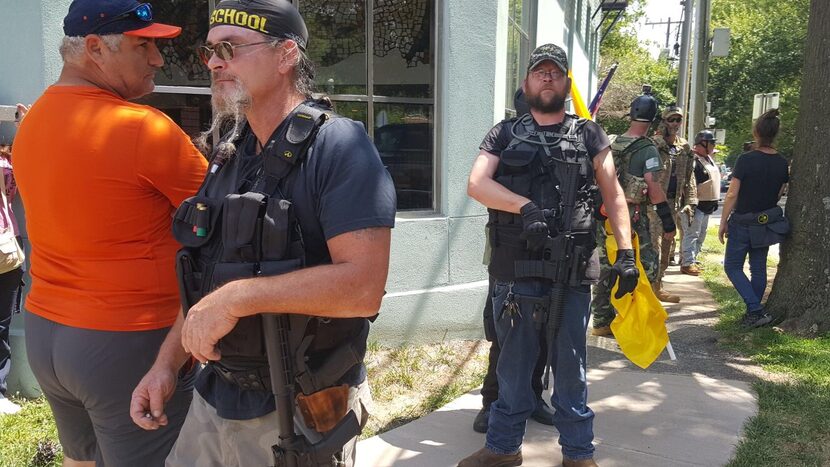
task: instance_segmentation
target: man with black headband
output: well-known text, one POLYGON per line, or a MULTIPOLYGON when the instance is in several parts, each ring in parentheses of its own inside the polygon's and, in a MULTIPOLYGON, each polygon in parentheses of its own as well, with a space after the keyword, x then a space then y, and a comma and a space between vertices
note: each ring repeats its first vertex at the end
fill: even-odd
POLYGON ((158 431, 144 432, 131 421, 128 402, 133 388, 149 370, 168 331, 181 313, 173 264, 178 245, 170 232, 170 216, 181 202, 197 190, 207 168, 207 162, 179 127, 159 110, 129 101, 154 91, 153 77, 164 63, 156 39, 174 38, 182 29, 154 22, 151 4, 130 0, 73 0, 64 21, 64 37, 59 50, 64 64, 59 78, 34 104, 21 125, 15 144, 15 173, 26 211, 28 235, 32 245, 31 263, 32 287, 26 301, 26 341, 29 363, 53 411, 64 456, 64 466, 100 465, 113 466, 161 465, 172 447, 186 414, 192 393, 192 381, 177 378, 185 361, 178 361, 174 371, 163 382, 170 398, 166 417, 160 418, 158 431))
POLYGON ((308 33, 299 12, 286 0, 220 1, 216 6, 201 56, 211 71, 214 128, 231 129, 215 144, 209 174, 195 196, 183 202, 174 217, 174 234, 182 245, 177 261, 185 315, 167 338, 169 353, 160 355, 155 367, 135 390, 131 410, 135 422, 146 429, 156 429, 169 393, 154 382, 170 376, 189 353, 206 365, 195 385, 196 392, 182 432, 167 461, 168 466, 216 465, 237 466, 274 465, 273 444, 291 451, 295 446, 278 427, 292 416, 276 410, 271 367, 281 362, 291 367, 288 388, 276 384, 276 391, 289 391, 295 429, 309 444, 332 438, 342 440, 323 461, 318 457, 313 465, 353 465, 356 438, 368 417, 369 394, 364 361, 369 322, 379 310, 387 277, 391 230, 394 224, 396 200, 392 181, 361 124, 334 114, 326 104, 311 99, 311 65, 304 52, 308 33), (276 319, 285 324, 282 354, 287 360, 266 358, 267 350, 277 340, 264 328, 276 319))
POLYGON ((586 357, 586 333, 589 315, 590 284, 597 279, 599 265, 595 250, 597 191, 601 193, 620 248, 613 278, 619 277, 619 295, 633 291, 638 277, 631 243, 625 200, 617 179, 607 136, 597 124, 565 112, 564 105, 571 85, 566 51, 551 43, 533 50, 523 87, 530 113, 498 123, 483 140, 469 178, 468 194, 489 209, 488 231, 491 250, 488 272, 495 282, 491 299, 494 325, 501 351, 497 362, 498 398, 491 406, 484 448, 461 460, 458 467, 504 467, 522 465, 521 448, 527 420, 539 405, 530 380, 540 352, 553 373, 553 423, 557 428, 565 467, 588 467, 593 465, 593 411, 587 406, 586 357), (539 348, 544 335, 547 346, 539 348))

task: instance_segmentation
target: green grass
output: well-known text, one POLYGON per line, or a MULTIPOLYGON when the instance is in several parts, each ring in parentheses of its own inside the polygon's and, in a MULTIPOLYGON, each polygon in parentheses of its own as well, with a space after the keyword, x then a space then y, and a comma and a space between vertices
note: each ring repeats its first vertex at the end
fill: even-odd
POLYGON ((32 400, 14 400, 24 408, 21 412, 15 415, 0 416, 0 467, 19 467, 30 466, 34 467, 51 466, 60 466, 62 459, 57 434, 57 430, 53 420, 50 408, 44 398, 32 400))
MULTIPOLYGON (((731 467, 784 466, 830 466, 830 336, 809 339, 793 336, 768 327, 751 330, 741 329, 739 322, 745 310, 744 304, 723 272, 722 261, 724 247, 717 241, 717 232, 711 228, 704 246, 704 280, 719 305, 721 318, 716 328, 721 334, 724 345, 750 358, 766 370, 786 376, 773 380, 760 380, 753 385, 758 395, 759 413, 744 426, 744 439, 739 445, 734 459, 727 465, 731 467)), ((777 260, 770 258, 767 266, 777 267, 777 260)))
MULTIPOLYGON (((486 370, 489 345, 483 341, 443 341, 437 344, 411 345, 392 348, 385 347, 375 341, 369 341, 366 359, 375 407, 360 438, 366 438, 392 429, 427 415, 481 384, 486 370)), ((49 467, 61 465, 62 455, 57 438, 57 432, 49 406, 43 398, 32 400, 14 400, 24 408, 22 412, 13 416, 0 416, 0 467, 49 467)))
POLYGON ((443 340, 440 344, 410 345, 392 348, 376 347, 366 356, 369 380, 376 409, 360 436, 364 439, 382 433, 420 418, 434 411, 481 384, 486 370, 489 345, 480 341, 449 341, 443 340))

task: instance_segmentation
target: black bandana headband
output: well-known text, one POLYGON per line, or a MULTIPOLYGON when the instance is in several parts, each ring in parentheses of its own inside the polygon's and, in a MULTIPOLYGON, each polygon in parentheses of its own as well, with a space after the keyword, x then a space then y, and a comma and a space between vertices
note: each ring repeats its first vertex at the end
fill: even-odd
POLYGON ((308 33, 305 23, 296 8, 287 0, 222 0, 216 6, 210 17, 210 28, 222 25, 228 25, 240 27, 256 31, 272 37, 290 39, 297 43, 300 48, 305 50, 308 39, 308 33))

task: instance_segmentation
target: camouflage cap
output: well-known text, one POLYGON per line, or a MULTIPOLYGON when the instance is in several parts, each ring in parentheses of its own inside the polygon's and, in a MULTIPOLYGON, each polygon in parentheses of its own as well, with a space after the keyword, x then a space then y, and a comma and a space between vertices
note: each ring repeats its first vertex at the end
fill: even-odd
POLYGON ((664 120, 674 115, 678 115, 683 117, 683 109, 675 105, 670 105, 662 112, 661 116, 664 120))
POLYGON ((548 60, 552 61, 561 69, 563 73, 567 74, 569 67, 567 54, 563 48, 549 42, 538 47, 531 53, 529 61, 528 72, 544 61, 548 60))

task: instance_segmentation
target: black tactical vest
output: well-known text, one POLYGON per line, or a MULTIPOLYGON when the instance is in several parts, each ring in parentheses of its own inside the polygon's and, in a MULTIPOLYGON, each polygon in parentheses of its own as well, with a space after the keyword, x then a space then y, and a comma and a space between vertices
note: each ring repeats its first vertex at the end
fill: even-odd
MULTIPOLYGON (((178 251, 176 262, 181 297, 185 313, 202 298, 225 283, 238 279, 282 274, 307 266, 302 233, 292 205, 292 189, 301 165, 323 122, 333 116, 327 108, 308 103, 299 105, 286 119, 287 123, 276 130, 260 155, 262 164, 256 171, 247 170, 243 165, 245 142, 255 137, 247 127, 237 143, 237 153, 227 161, 215 156, 204 181, 196 195, 184 201, 174 216, 173 233, 183 247, 178 251), (248 172, 253 173, 252 180, 245 180, 248 172)), ((334 319, 315 318, 302 315, 289 315, 288 340, 297 383, 305 394, 309 394, 334 384, 350 369, 363 360, 369 324, 364 318, 334 319)), ((270 384, 261 317, 257 315, 240 319, 235 328, 218 342, 222 360, 212 363, 220 376, 247 389, 265 389, 270 384)))
MULTIPOLYGON (((513 192, 529 198, 544 212, 549 228, 549 236, 554 239, 566 235, 577 247, 577 257, 567 259, 576 273, 569 276, 570 286, 594 282, 598 275, 598 264, 593 250, 596 244, 596 228, 594 215, 598 194, 591 160, 585 145, 583 131, 586 120, 567 113, 561 125, 561 133, 538 130, 530 114, 526 114, 516 120, 505 124, 510 125, 513 138, 501 155, 494 179, 513 192), (568 169, 578 173, 574 186, 576 190, 574 204, 569 207, 564 201, 568 198, 563 191, 571 182, 560 180, 568 169), (565 219, 565 212, 571 212, 570 220, 565 219)), ((509 281, 525 277, 556 279, 540 272, 530 272, 528 268, 537 271, 548 269, 541 263, 550 262, 550 252, 547 248, 536 252, 529 251, 525 241, 521 240, 522 220, 520 215, 488 208, 491 251, 489 274, 498 280, 509 281)))

